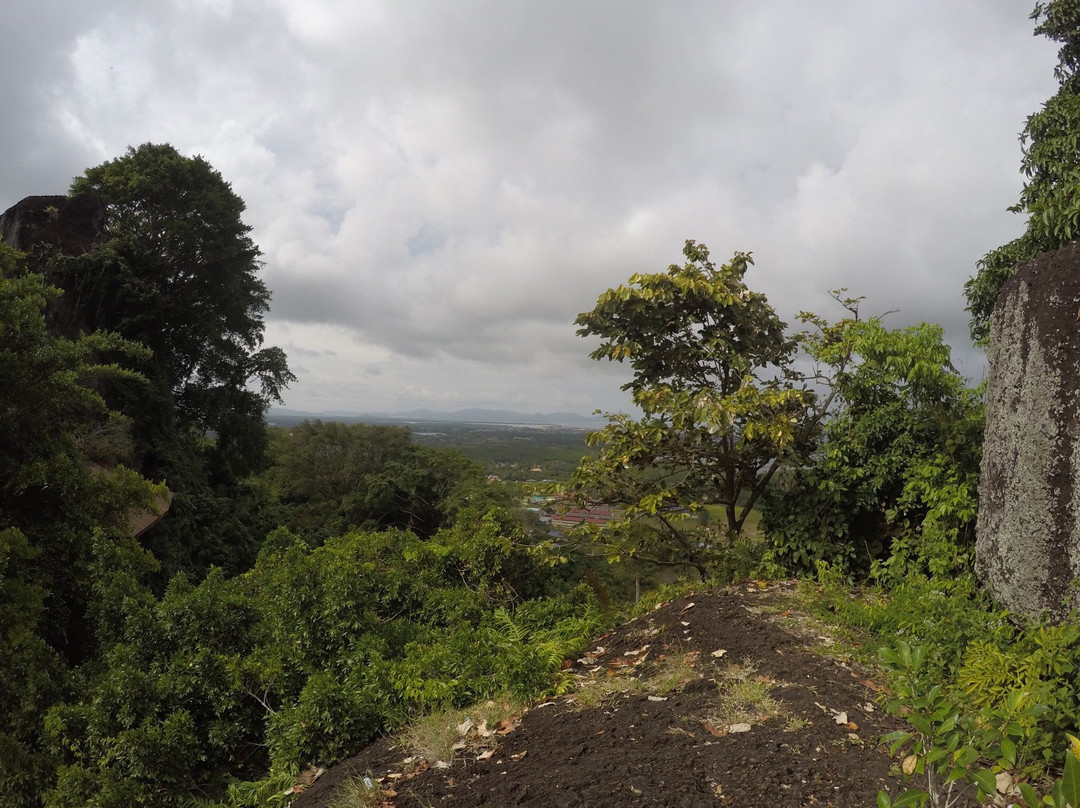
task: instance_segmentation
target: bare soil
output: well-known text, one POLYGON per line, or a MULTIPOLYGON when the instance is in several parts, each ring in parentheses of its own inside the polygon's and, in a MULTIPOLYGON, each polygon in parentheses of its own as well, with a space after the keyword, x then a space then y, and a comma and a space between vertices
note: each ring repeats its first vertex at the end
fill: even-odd
POLYGON ((577 681, 577 693, 532 706, 501 732, 469 732, 468 745, 451 761, 431 764, 386 738, 319 776, 294 802, 292 808, 325 808, 334 803, 347 779, 369 776, 382 793, 372 804, 402 808, 433 806, 669 806, 673 808, 823 806, 862 808, 874 805, 879 788, 895 795, 903 786, 878 738, 900 724, 883 713, 881 687, 868 672, 830 652, 831 640, 788 607, 794 585, 750 583, 673 600, 599 638, 591 651, 567 666, 577 681), (754 689, 773 700, 739 701, 754 689))

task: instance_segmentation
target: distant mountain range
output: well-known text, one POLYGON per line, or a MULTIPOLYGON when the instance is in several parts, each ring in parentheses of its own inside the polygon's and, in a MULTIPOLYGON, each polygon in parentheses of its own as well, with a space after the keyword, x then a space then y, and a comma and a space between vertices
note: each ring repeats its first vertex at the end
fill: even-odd
POLYGON ((540 424, 595 428, 604 423, 604 419, 600 416, 564 412, 548 413, 522 413, 513 411, 476 408, 458 410, 451 412, 419 409, 395 413, 352 413, 336 411, 318 413, 280 408, 269 408, 268 419, 272 421, 277 417, 290 420, 303 419, 336 420, 350 422, 362 422, 366 420, 395 421, 419 421, 477 423, 540 424))

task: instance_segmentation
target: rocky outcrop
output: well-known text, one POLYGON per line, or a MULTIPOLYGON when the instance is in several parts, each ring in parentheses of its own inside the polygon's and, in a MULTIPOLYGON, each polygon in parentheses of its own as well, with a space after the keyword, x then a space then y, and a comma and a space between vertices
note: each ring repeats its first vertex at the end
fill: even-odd
MULTIPOLYGON (((33 196, 25 198, 0 215, 0 236, 9 246, 24 252, 41 249, 48 255, 78 256, 88 251, 103 238, 106 209, 99 198, 89 195, 71 196, 33 196)), ((171 506, 173 494, 167 490, 155 500, 152 509, 132 511, 128 517, 128 530, 137 539, 160 522, 171 506)), ((87 330, 79 320, 77 311, 68 303, 66 294, 50 311, 50 325, 68 331, 73 339, 80 331, 87 330)), ((91 464, 92 474, 112 474, 115 468, 91 464)))
POLYGON ((1080 592, 1071 582, 1080 575, 1080 387, 1080 244, 1074 243, 1021 266, 1003 287, 994 310, 988 356, 990 364, 977 531, 976 568, 979 576, 1003 607, 1033 617, 1046 610, 1058 619, 1080 605, 1080 592))
POLYGON ((0 215, 0 235, 9 246, 24 252, 36 246, 49 245, 65 255, 78 255, 90 249, 102 235, 105 218, 105 207, 100 199, 89 195, 71 196, 33 196, 25 198, 0 215))

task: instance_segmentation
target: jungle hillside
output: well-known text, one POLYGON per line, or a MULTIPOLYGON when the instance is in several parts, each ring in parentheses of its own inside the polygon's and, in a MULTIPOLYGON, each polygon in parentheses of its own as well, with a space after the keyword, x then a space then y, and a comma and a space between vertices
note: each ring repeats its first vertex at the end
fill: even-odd
MULTIPOLYGON (((1080 617, 1018 616, 993 600, 993 580, 975 575, 986 392, 954 368, 941 326, 928 322, 895 329, 887 316, 867 315, 859 290, 834 289, 830 311, 777 312, 755 285, 752 252, 715 256, 705 243, 688 238, 670 265, 631 274, 567 326, 589 341, 592 360, 624 364, 629 405, 592 430, 303 419, 269 424, 268 414, 296 379, 284 349, 264 344, 271 297, 243 201, 214 167, 167 144, 144 143, 75 177, 66 196, 28 198, 5 214, 0 252, 0 638, 0 805, 4 808, 207 808, 482 804, 551 804, 570 781, 549 775, 570 736, 577 761, 608 732, 602 787, 591 769, 565 804, 715 805, 810 804, 1080 806, 1080 617), (657 774, 707 756, 742 762, 728 783, 657 774), (532 780, 503 776, 517 762, 532 780)), ((1058 93, 1027 119, 1022 135, 1024 235, 986 253, 966 287, 973 342, 987 341, 999 292, 1018 266, 1080 235, 1080 2, 1052 0, 1035 7, 1036 32, 1059 44, 1058 93)))

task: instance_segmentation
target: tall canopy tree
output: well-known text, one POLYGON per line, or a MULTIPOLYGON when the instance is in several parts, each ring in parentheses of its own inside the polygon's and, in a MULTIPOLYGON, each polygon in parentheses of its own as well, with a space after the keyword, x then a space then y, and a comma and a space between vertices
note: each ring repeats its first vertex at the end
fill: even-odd
POLYGON ((1020 168, 1027 179, 1018 202, 1008 210, 1028 215, 1026 230, 1020 237, 987 253, 979 262, 977 274, 965 284, 972 338, 981 344, 988 338, 990 317, 1001 288, 1018 264, 1046 251, 1057 249, 1080 235, 1080 148, 1077 141, 1080 128, 1080 4, 1077 0, 1051 0, 1037 3, 1031 17, 1037 24, 1034 32, 1061 44, 1058 64, 1054 72, 1059 84, 1058 92, 1046 102, 1041 110, 1029 116, 1021 135, 1023 154, 1020 168))
POLYGON ((255 466, 262 449, 262 421, 266 407, 294 378, 279 347, 261 348, 270 294, 258 276, 260 252, 241 217, 245 203, 202 157, 183 157, 170 145, 145 144, 90 170, 72 182, 71 194, 89 194, 100 198, 106 205, 105 242, 86 255, 60 261, 62 283, 73 294, 73 309, 84 325, 109 330, 150 347, 155 357, 144 372, 174 404, 180 427, 216 432, 219 460, 241 474, 255 466))
POLYGON ((620 527, 597 534, 614 558, 629 555, 659 564, 691 566, 705 578, 716 550, 743 529, 747 516, 782 461, 808 439, 806 413, 815 396, 786 373, 797 345, 763 295, 751 291, 743 281, 752 256, 739 252, 727 263, 717 267, 705 246, 688 240, 684 249, 685 264, 670 266, 666 273, 632 275, 628 284, 602 293, 594 310, 578 315, 579 334, 603 339, 591 358, 630 362, 635 377, 625 386, 644 416, 610 415, 607 427, 588 436, 588 443, 600 447, 597 456, 584 458, 567 489, 578 501, 601 501, 621 506, 627 518, 620 527), (724 505, 727 531, 692 534, 680 524, 680 518, 710 502, 724 505))
POLYGON ((90 170, 72 182, 71 194, 98 200, 104 212, 103 231, 89 250, 72 255, 39 247, 30 253, 36 267, 65 291, 61 305, 50 308, 51 327, 69 338, 100 329, 150 349, 137 360, 122 357, 116 360, 144 376, 147 385, 107 385, 101 389, 112 407, 130 416, 138 469, 150 479, 165 480, 175 496, 168 518, 145 535, 145 544, 163 564, 163 579, 180 568, 199 575, 213 563, 237 573, 251 564, 272 521, 266 511, 265 496, 243 481, 266 464, 265 411, 294 377, 280 348, 262 346, 269 292, 258 275, 260 254, 242 217, 244 203, 217 171, 200 157, 183 157, 170 145, 145 144, 90 170))

